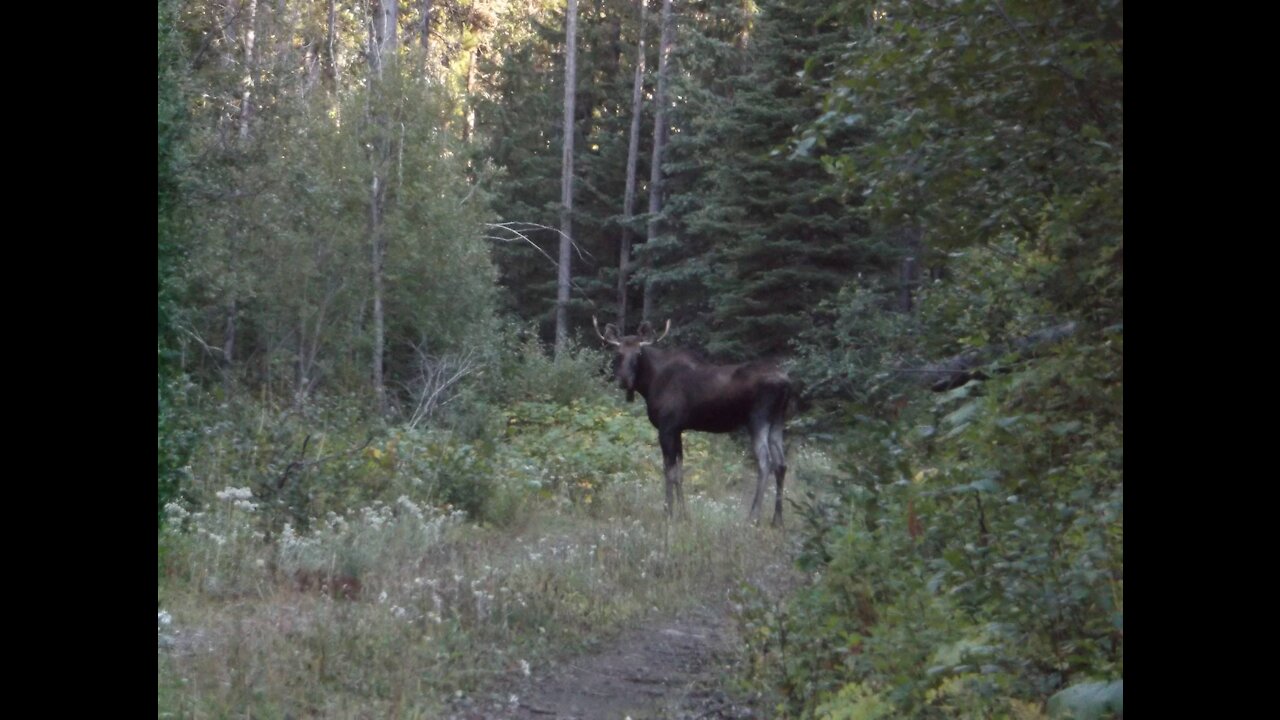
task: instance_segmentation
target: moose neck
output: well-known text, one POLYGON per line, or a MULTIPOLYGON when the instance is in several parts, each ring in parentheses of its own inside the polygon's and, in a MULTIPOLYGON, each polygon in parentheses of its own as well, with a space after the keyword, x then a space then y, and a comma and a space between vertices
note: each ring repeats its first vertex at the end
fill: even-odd
POLYGON ((639 358, 636 367, 636 375, 633 389, 648 401, 651 384, 656 374, 656 368, 662 364, 664 352, 650 346, 641 347, 639 358))

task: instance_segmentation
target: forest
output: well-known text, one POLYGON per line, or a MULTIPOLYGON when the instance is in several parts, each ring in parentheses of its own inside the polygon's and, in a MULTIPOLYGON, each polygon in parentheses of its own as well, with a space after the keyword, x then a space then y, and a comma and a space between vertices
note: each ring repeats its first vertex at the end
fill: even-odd
POLYGON ((557 674, 663 618, 714 616, 729 638, 706 663, 696 710, 688 686, 667 685, 669 706, 636 706, 626 717, 811 718, 1120 718, 1123 688, 1123 3, 1104 0, 158 0, 158 717, 570 717, 545 708, 557 674), (597 327, 638 335, 642 325, 708 363, 773 362, 790 377, 783 528, 747 521, 757 464, 746 433, 684 433, 685 519, 665 515, 663 455, 643 397, 629 403, 597 327))

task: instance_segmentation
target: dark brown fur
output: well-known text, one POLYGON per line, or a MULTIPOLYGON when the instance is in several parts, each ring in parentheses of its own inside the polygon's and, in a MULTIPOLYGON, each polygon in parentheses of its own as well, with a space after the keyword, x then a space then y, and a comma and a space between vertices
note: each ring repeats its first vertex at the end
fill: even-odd
POLYGON ((708 363, 686 350, 653 348, 653 332, 647 322, 642 324, 637 335, 619 337, 613 325, 607 325, 602 338, 615 347, 615 378, 630 400, 638 392, 645 400, 650 421, 658 431, 664 457, 667 514, 671 514, 674 494, 684 512, 681 433, 686 430, 719 433, 731 432, 744 427, 749 430, 759 467, 759 477, 749 517, 759 517, 759 507, 768 474, 774 474, 777 488, 773 524, 781 525, 783 489, 786 468, 782 432, 790 389, 789 378, 781 368, 765 361, 722 366, 708 363))

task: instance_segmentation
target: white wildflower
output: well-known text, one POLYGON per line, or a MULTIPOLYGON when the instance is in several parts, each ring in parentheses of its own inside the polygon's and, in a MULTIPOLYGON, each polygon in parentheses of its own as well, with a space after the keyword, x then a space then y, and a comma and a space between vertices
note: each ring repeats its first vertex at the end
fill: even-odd
POLYGON ((531 668, 529 663, 525 660, 521 658, 520 663, 522 674, 527 677, 531 675, 531 668))
POLYGON ((214 494, 218 499, 231 501, 240 500, 249 500, 253 498, 251 489, 247 487, 243 488, 234 488, 229 486, 214 494))
POLYGON ((386 602, 388 598, 387 592, 384 589, 380 594, 378 598, 378 603, 382 604, 386 602))
POLYGON ((167 626, 171 624, 172 618, 170 614, 166 611, 160 610, 158 614, 158 623, 163 626, 167 626))

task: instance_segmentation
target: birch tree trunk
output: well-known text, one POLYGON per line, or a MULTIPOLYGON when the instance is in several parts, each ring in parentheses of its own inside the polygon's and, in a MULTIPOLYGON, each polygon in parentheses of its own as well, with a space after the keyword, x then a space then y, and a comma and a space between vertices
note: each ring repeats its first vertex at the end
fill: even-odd
POLYGON ((397 2, 393 0, 373 0, 370 54, 371 123, 375 128, 371 155, 370 211, 371 264, 373 299, 373 327, 372 378, 377 410, 384 415, 387 409, 384 374, 385 334, 384 299, 384 264, 386 248, 382 222, 386 195, 385 173, 392 153, 381 88, 384 68, 388 62, 393 62, 396 54, 397 2))
POLYGON ((559 360, 567 342, 568 330, 568 307, 570 280, 573 190, 572 184, 576 74, 576 38, 577 0, 568 0, 566 15, 565 83, 562 155, 562 185, 560 219, 561 231, 558 268, 554 355, 559 360))
POLYGON ((255 75, 254 50, 256 35, 256 20, 257 0, 248 0, 245 10, 246 14, 245 37, 243 45, 245 76, 243 80, 244 86, 241 99, 239 136, 242 141, 246 140, 249 136, 250 125, 253 112, 253 93, 255 86, 255 75))
MULTIPOLYGON (((666 114, 667 96, 666 91, 668 58, 674 41, 674 30, 671 0, 663 0, 658 73, 654 115, 655 121, 649 193, 649 218, 647 232, 647 242, 653 242, 658 238, 659 216, 662 210, 662 173, 661 164, 667 138, 667 127, 666 114)), ((654 290, 652 279, 646 277, 641 320, 651 320, 654 290)), ((652 269, 652 253, 647 258, 647 265, 652 269)))
POLYGON ((422 5, 422 12, 421 35, 420 40, 423 51, 423 57, 424 69, 429 71, 430 65, 430 35, 433 7, 433 0, 423 0, 422 5))
POLYGON ((634 233, 630 224, 634 214, 635 184, 639 146, 640 125, 643 99, 643 79, 645 67, 645 34, 647 19, 647 0, 637 0, 640 9, 637 60, 633 79, 632 112, 626 170, 622 235, 620 240, 618 290, 618 328, 625 333, 628 307, 627 287, 631 265, 631 246, 634 233))

